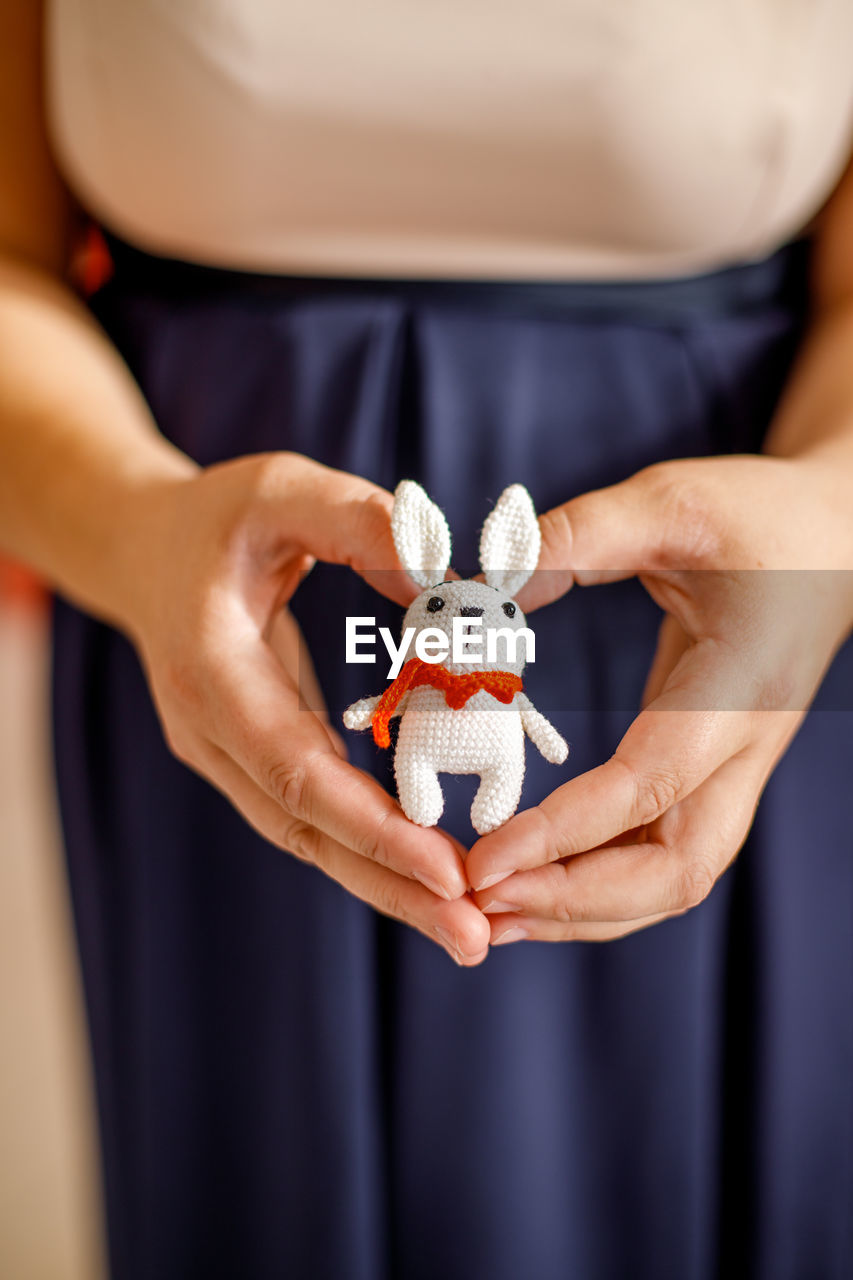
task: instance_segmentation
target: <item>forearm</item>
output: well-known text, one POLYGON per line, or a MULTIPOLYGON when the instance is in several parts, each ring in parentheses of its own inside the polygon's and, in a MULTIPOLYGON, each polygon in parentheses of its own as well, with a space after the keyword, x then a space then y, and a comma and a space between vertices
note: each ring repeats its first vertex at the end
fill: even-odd
POLYGON ((853 478, 853 296, 837 302, 823 313, 818 313, 813 321, 767 437, 765 451, 777 456, 803 458, 836 471, 840 483, 849 487, 853 478))
POLYGON ((89 610, 125 626, 129 623, 134 595, 143 589, 157 512, 173 488, 195 472, 195 465, 163 438, 125 365, 84 307, 59 281, 38 269, 10 259, 0 261, 0 548, 27 563, 89 610))
POLYGON ((806 338, 766 442, 766 452, 782 457, 796 458, 825 477, 829 494, 841 493, 845 514, 849 505, 850 484, 853 479, 853 157, 848 168, 813 226, 810 277, 812 317, 806 338))

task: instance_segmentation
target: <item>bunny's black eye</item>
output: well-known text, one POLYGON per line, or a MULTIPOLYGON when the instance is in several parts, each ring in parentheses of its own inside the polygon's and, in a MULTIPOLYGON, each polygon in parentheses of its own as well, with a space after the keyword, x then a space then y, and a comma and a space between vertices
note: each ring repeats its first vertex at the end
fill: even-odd
POLYGON ((511 618, 515 616, 516 612, 516 605, 511 602, 507 602, 502 605, 503 611, 507 617, 511 618))
POLYGON ((427 610, 431 613, 437 612, 443 609, 445 605, 445 601, 441 597, 433 596, 427 601, 427 610))

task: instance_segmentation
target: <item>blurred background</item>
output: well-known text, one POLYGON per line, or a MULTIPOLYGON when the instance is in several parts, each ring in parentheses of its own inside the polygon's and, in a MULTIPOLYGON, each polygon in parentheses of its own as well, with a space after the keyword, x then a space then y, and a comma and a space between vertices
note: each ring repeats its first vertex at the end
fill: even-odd
POLYGON ((12 1280, 103 1280, 105 1273, 91 1080, 80 985, 52 784, 48 730, 49 668, 48 635, 49 598, 24 571, 0 561, 0 1276, 12 1280))

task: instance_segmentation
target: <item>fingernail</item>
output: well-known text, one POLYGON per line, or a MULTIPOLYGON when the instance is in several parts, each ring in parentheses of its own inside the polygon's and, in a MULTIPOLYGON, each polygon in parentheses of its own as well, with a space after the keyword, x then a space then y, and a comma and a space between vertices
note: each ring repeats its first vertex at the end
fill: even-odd
POLYGON ((495 873, 487 877, 473 887, 477 890, 480 891, 485 889, 506 878, 510 875, 515 873, 511 870, 508 870, 495 873))
POLYGON ((480 909, 487 914, 492 913, 511 912, 519 910, 518 904, 512 904, 496 900, 489 903, 480 909))
POLYGON ((461 964, 460 952, 455 938, 449 931, 437 925, 433 928, 436 934, 450 952, 451 956, 457 964, 461 964))
POLYGON ((420 882, 425 887, 433 893, 446 900, 451 900, 452 895, 448 892, 446 888, 433 879, 426 873, 415 870, 413 873, 414 878, 420 882))
POLYGON ((513 926, 493 939, 491 945, 499 945, 520 940, 529 936, 529 932, 526 928, 519 926, 513 926))

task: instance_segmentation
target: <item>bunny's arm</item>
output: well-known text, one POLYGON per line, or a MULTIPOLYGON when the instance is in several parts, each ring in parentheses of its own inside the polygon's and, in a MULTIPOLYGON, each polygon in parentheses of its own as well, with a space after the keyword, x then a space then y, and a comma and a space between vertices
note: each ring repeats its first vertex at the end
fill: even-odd
POLYGON ((569 751, 568 744, 546 717, 537 710, 527 696, 522 693, 518 693, 515 700, 519 708, 523 729, 547 761, 556 764, 562 764, 567 758, 569 751))
MULTIPOLYGON (((345 727, 354 730, 362 730, 370 727, 374 713, 380 700, 381 695, 373 695, 359 700, 349 706, 343 713, 343 720, 345 727)), ((409 696, 408 691, 401 699, 391 714, 395 716, 401 715, 405 709, 409 696)))
POLYGON ((353 730, 361 730, 370 727, 373 715, 380 700, 380 694, 360 699, 349 706, 343 713, 343 722, 346 727, 353 730))

